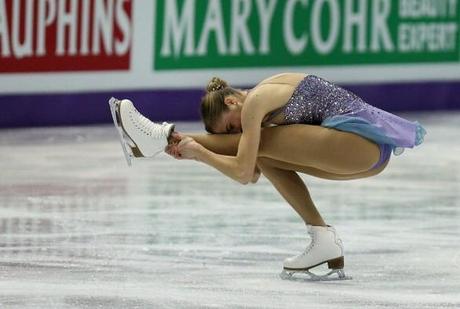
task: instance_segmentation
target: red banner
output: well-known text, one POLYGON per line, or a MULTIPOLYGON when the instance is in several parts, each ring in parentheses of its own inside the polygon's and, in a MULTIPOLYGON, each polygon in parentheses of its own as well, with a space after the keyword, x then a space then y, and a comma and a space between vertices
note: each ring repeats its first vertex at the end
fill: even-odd
POLYGON ((0 0, 0 72, 90 71, 109 70, 128 70, 130 66, 130 54, 132 43, 132 0, 0 0))

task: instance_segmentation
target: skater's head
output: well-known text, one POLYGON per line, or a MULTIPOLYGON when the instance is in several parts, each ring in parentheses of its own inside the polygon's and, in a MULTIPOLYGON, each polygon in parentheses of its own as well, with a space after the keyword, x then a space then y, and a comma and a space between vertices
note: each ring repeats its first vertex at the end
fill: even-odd
POLYGON ((227 82, 217 77, 213 77, 206 87, 206 93, 203 97, 201 103, 201 114, 205 127, 208 132, 217 134, 236 133, 241 132, 241 110, 244 99, 243 92, 228 86, 227 82))

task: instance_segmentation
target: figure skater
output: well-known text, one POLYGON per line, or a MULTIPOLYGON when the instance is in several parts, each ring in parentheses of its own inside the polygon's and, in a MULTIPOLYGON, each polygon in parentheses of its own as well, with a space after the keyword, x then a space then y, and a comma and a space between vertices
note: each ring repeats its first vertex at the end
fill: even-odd
POLYGON ((335 180, 357 179, 376 175, 383 171, 389 162, 391 154, 400 155, 405 148, 411 148, 422 143, 426 130, 417 122, 412 122, 367 104, 360 97, 317 76, 295 73, 284 73, 267 78, 249 90, 235 89, 219 78, 213 78, 209 83, 201 103, 201 113, 205 128, 210 134, 187 134, 174 131, 174 125, 168 123, 156 124, 140 114, 129 100, 110 99, 110 105, 115 124, 120 134, 122 146, 129 166, 133 157, 151 157, 163 151, 177 159, 193 159, 204 163, 218 170, 225 175, 243 184, 257 181, 261 172, 269 180, 287 202, 305 222, 311 240, 304 253, 285 259, 282 278, 288 278, 296 272, 308 273, 312 279, 324 280, 336 272, 338 279, 345 279, 343 245, 335 229, 326 223, 316 208, 304 183, 297 173, 299 172, 326 179, 335 180), (319 276, 308 270, 324 263, 328 263, 329 273, 319 276))

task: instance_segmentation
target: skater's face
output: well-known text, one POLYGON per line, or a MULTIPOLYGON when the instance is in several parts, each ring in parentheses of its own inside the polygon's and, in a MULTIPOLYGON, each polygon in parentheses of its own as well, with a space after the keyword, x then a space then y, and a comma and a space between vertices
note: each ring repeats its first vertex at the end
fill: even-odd
POLYGON ((223 112, 221 117, 217 124, 215 125, 214 132, 218 134, 229 134, 240 133, 242 132, 241 119, 241 113, 242 103, 234 97, 230 97, 225 99, 225 103, 228 107, 227 111, 223 112))

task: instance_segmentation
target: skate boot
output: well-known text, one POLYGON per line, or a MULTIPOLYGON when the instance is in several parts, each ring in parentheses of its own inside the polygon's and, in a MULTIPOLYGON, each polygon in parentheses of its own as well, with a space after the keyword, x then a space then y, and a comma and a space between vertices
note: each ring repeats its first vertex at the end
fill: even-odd
POLYGON ((330 226, 317 226, 307 225, 308 234, 310 235, 311 241, 309 245, 302 254, 288 258, 284 262, 284 269, 280 275, 282 279, 290 279, 294 273, 304 273, 308 275, 310 280, 324 280, 351 279, 350 277, 346 277, 343 270, 344 264, 343 247, 342 242, 338 236, 334 228, 330 226), (309 271, 311 269, 325 263, 328 263, 329 272, 323 275, 318 275, 309 271), (338 275, 338 278, 330 277, 329 276, 335 273, 338 275))
POLYGON ((112 97, 109 101, 109 103, 114 123, 119 133, 122 147, 126 159, 129 166, 131 166, 133 157, 152 157, 163 151, 168 144, 168 138, 174 129, 174 125, 164 122, 161 124, 154 123, 139 113, 130 100, 119 100, 112 97))

